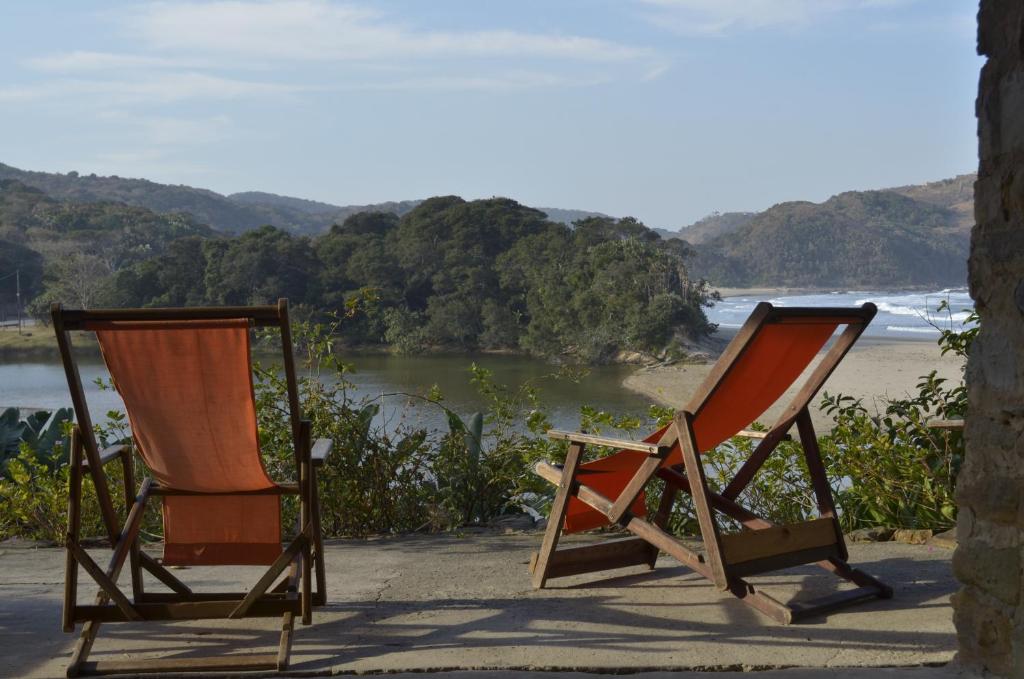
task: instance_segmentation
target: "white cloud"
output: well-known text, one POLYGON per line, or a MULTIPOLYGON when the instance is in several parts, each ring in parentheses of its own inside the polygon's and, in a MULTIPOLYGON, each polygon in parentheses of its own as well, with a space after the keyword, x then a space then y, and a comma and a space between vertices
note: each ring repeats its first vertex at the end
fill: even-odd
POLYGON ((20 86, 0 86, 0 102, 24 102, 72 98, 82 106, 96 101, 108 106, 164 105, 185 100, 225 100, 319 90, 519 91, 525 89, 595 85, 620 77, 653 81, 665 72, 669 65, 651 49, 593 37, 553 32, 528 32, 499 28, 482 30, 438 30, 412 25, 372 7, 329 0, 189 0, 181 2, 149 2, 103 17, 117 24, 127 39, 139 45, 138 52, 72 50, 30 57, 22 62, 28 69, 53 76, 20 86), (261 73, 251 79, 238 77, 238 73, 261 73), (297 81, 313 83, 307 87, 285 84, 297 81))
POLYGON ((572 78, 549 73, 528 71, 509 71, 490 75, 447 75, 425 76, 412 78, 355 85, 345 89, 366 90, 405 90, 504 92, 527 89, 561 87, 576 87, 596 85, 607 82, 607 78, 597 76, 572 78))
POLYGON ((34 57, 24 60, 27 66, 38 71, 64 73, 117 70, 162 69, 202 66, 200 62, 193 60, 187 60, 129 54, 89 51, 73 51, 38 57, 34 57))
POLYGON ((324 61, 358 61, 419 58, 548 58, 600 62, 630 61, 650 57, 650 50, 601 39, 574 35, 528 33, 508 30, 446 31, 419 30, 402 24, 377 11, 356 5, 331 3, 324 0, 222 0, 215 2, 154 3, 129 14, 124 19, 128 33, 138 36, 157 49, 218 54, 252 58, 324 61))
POLYGON ((662 27, 690 34, 719 35, 735 30, 753 30, 778 27, 789 28, 804 27, 823 17, 840 12, 862 10, 883 10, 913 4, 919 0, 638 0, 643 4, 656 9, 649 17, 652 22, 662 27))
POLYGON ((230 136, 236 136, 237 127, 229 116, 219 115, 204 117, 178 117, 162 115, 139 115, 109 109, 96 115, 99 121, 117 128, 122 138, 138 141, 148 147, 158 146, 177 147, 188 145, 204 145, 219 142, 230 136))
POLYGON ((139 104, 165 104, 191 99, 218 99, 227 100, 256 96, 290 94, 311 88, 273 83, 246 81, 190 72, 182 73, 149 74, 143 78, 131 80, 67 79, 52 80, 32 85, 6 87, 0 88, 0 102, 18 103, 69 97, 110 105, 139 104))

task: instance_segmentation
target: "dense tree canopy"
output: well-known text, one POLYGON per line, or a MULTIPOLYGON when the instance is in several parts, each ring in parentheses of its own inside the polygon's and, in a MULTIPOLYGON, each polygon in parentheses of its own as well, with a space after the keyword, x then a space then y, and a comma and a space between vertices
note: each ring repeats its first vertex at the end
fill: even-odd
MULTIPOLYGON (((707 295, 706 285, 689 280, 684 262, 690 251, 682 241, 665 242, 634 219, 587 218, 570 227, 548 220, 544 213, 504 198, 472 201, 449 196, 427 199, 402 217, 382 212, 356 213, 315 240, 268 226, 231 238, 183 230, 173 221, 158 222, 154 245, 141 257, 134 246, 116 247, 117 261, 103 260, 104 249, 81 247, 69 256, 49 261, 47 288, 39 302, 57 298, 78 305, 149 306, 268 303, 285 296, 311 316, 343 311, 353 298, 372 299, 365 312, 345 324, 344 339, 352 345, 390 345, 407 352, 435 348, 455 350, 521 350, 544 356, 570 355, 585 360, 607 360, 622 350, 656 352, 710 330, 701 309, 707 295)), ((64 233, 104 234, 104 214, 118 204, 96 204, 76 218, 77 208, 60 204, 55 222, 64 233)), ((140 208, 120 207, 131 228, 118 233, 122 242, 148 222, 132 213, 140 208)))

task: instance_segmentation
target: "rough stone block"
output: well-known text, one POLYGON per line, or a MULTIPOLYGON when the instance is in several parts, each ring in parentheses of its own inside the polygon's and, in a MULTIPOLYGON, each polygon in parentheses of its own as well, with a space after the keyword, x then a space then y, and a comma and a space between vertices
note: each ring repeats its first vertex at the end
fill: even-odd
POLYGON ((898 542, 909 544, 926 544, 933 536, 933 531, 928 529, 897 529, 893 534, 893 539, 898 542))
POLYGON ((982 592, 972 587, 967 587, 953 595, 954 616, 959 644, 958 661, 968 665, 981 665, 993 672, 1009 677, 1013 669, 1013 623, 1005 608, 994 603, 982 592))
POLYGON ((1016 524, 1021 516, 1021 506, 1024 501, 1024 482, 1015 477, 976 474, 962 474, 958 481, 956 492, 957 503, 970 506, 977 518, 1008 524, 1016 524))
POLYGON ((979 535, 982 531, 976 530, 975 535, 959 545, 953 556, 953 569, 956 576, 961 582, 974 586, 986 592, 1007 606, 1018 606, 1020 602, 1021 574, 1021 550, 1019 545, 1000 547, 993 547, 979 535))

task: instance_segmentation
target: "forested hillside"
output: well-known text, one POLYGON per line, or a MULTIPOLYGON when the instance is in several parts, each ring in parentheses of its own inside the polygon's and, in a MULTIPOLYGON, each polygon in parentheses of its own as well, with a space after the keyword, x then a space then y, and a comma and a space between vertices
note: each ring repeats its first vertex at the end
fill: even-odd
POLYGON ((428 198, 400 217, 392 212, 357 212, 319 237, 308 237, 266 225, 233 237, 214 231, 181 213, 166 215, 121 203, 59 201, 15 180, 0 180, 0 268, 22 268, 31 310, 44 319, 50 300, 83 307, 122 306, 230 305, 273 302, 279 297, 289 297, 299 317, 324 318, 358 300, 364 311, 344 324, 343 337, 349 344, 390 346, 400 350, 515 350, 548 357, 568 357, 588 361, 614 360, 621 351, 659 354, 704 336, 710 329, 701 309, 709 293, 703 284, 691 281, 686 270, 687 245, 681 241, 666 242, 633 219, 587 218, 570 228, 533 209, 503 198, 467 202, 455 196, 428 198))
POLYGON ((574 230, 547 219, 543 213, 503 198, 467 202, 452 196, 427 199, 404 216, 380 212, 354 214, 320 238, 297 237, 268 226, 231 239, 183 238, 161 255, 120 272, 111 280, 111 302, 119 305, 240 304, 270 301, 284 295, 314 313, 344 310, 352 299, 372 298, 367 310, 343 326, 344 338, 353 345, 388 345, 404 351, 444 348, 457 350, 500 349, 523 350, 538 356, 570 356, 589 361, 609 360, 623 350, 656 353, 704 335, 710 330, 702 311, 707 287, 690 281, 685 266, 686 244, 663 241, 637 221, 594 218, 578 222, 574 230))
POLYGON ((965 285, 969 238, 959 215, 948 208, 916 200, 892 191, 871 191, 842 193, 821 204, 806 202, 783 203, 757 214, 736 229, 695 246, 697 254, 692 264, 694 273, 722 286, 862 287, 877 288, 928 285, 965 285))
POLYGON ((973 224, 973 175, 962 175, 954 178, 926 184, 839 194, 822 203, 784 202, 759 213, 715 213, 671 235, 693 244, 697 253, 690 266, 694 274, 708 278, 714 285, 735 287, 756 286, 826 287, 845 286, 876 288, 931 285, 958 286, 965 285, 970 229, 973 224))
POLYGON ((26 299, 35 299, 42 304, 44 262, 49 281, 46 298, 75 299, 84 306, 94 306, 105 280, 112 274, 163 253, 170 244, 184 237, 212 238, 216 233, 185 214, 160 215, 146 209, 113 202, 80 203, 54 200, 41 191, 13 180, 0 180, 0 272, 22 271, 22 289, 26 299))
POLYGON ((694 245, 704 244, 717 238, 737 231, 752 220, 758 213, 746 212, 732 212, 720 213, 716 212, 701 219, 688 226, 681 228, 673 237, 681 238, 694 245))
MULTIPOLYGON (((126 178, 115 176, 81 175, 77 172, 59 173, 28 171, 0 163, 0 180, 9 179, 39 189, 53 198, 80 203, 101 202, 119 202, 148 209, 161 214, 187 213, 199 222, 210 226, 215 230, 233 234, 271 225, 296 234, 319 235, 327 232, 333 224, 340 224, 351 215, 361 212, 387 212, 402 216, 418 205, 421 200, 407 200, 344 206, 258 191, 240 192, 225 196, 210 190, 180 185, 167 185, 143 179, 126 178)), ((569 225, 577 220, 593 216, 606 217, 602 213, 554 208, 541 208, 551 220, 569 225)))

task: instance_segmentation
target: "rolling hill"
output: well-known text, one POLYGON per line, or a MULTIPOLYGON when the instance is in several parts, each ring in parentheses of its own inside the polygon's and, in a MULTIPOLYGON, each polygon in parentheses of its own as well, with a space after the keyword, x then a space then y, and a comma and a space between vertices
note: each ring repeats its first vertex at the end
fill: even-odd
MULTIPOLYGON (((390 201, 381 203, 344 206, 264 192, 252 191, 223 195, 210 190, 181 185, 168 185, 147 180, 115 176, 81 175, 77 172, 55 173, 24 170, 0 163, 0 180, 15 180, 27 186, 35 188, 55 199, 80 203, 119 202, 164 214, 188 213, 197 221, 224 233, 241 233, 269 224, 295 234, 316 235, 324 233, 334 224, 341 224, 350 215, 362 212, 388 212, 402 216, 421 204, 421 200, 390 201)), ((596 212, 555 208, 538 208, 555 221, 569 224, 579 219, 594 216, 607 216, 596 212)))
POLYGON ((926 185, 884 190, 841 193, 822 203, 794 202, 780 203, 764 211, 726 222, 723 215, 710 217, 680 232, 678 237, 688 240, 689 228, 697 229, 692 272, 717 286, 854 287, 893 287, 965 284, 972 209, 968 189, 974 178, 968 175, 926 185))

